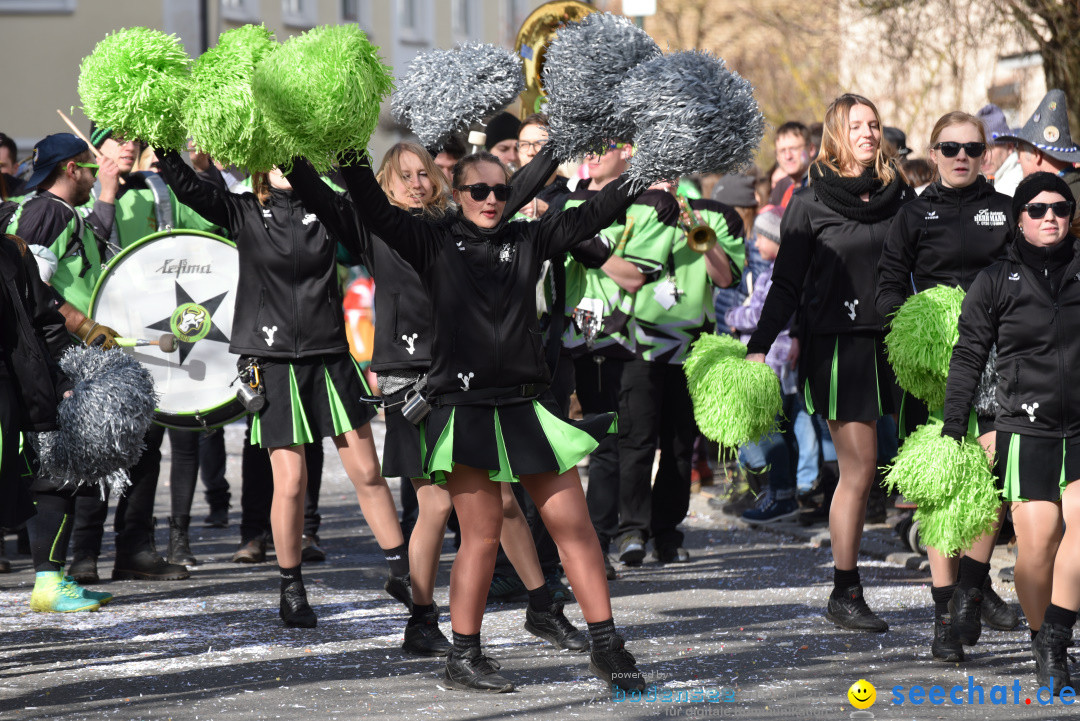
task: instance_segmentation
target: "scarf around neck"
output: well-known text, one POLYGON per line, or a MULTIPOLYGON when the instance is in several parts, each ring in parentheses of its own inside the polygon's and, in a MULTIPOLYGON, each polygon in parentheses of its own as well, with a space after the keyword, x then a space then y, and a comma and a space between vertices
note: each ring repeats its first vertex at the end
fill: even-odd
POLYGON ((871 166, 866 167, 861 175, 854 177, 843 176, 824 166, 815 163, 810 170, 810 186, 818 198, 829 208, 849 219, 865 223, 873 223, 892 217, 900 206, 904 184, 897 172, 890 184, 884 185, 871 166), (870 194, 869 201, 862 201, 861 196, 866 193, 870 194))

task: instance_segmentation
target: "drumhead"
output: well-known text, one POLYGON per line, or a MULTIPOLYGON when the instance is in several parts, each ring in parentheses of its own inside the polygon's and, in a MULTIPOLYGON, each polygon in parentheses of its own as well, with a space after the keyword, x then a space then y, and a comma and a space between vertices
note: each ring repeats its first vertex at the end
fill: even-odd
POLYGON ((156 344, 125 348, 151 372, 159 399, 154 421, 169 428, 196 429, 221 426, 243 416, 245 410, 236 397, 237 356, 229 351, 238 273, 238 255, 234 243, 213 234, 189 230, 176 230, 152 234, 129 246, 110 261, 98 281, 90 302, 91 316, 100 323, 115 329, 122 337, 155 340, 172 333, 177 339, 175 352, 165 353, 156 344))

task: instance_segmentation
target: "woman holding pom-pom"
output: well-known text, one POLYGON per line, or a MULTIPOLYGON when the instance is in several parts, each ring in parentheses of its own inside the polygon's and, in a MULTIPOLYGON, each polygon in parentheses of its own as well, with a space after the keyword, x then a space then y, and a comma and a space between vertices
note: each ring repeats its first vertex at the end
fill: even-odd
MULTIPOLYGON (((987 144, 984 126, 975 116, 956 110, 941 117, 934 126, 930 140, 929 158, 937 170, 937 179, 916 199, 902 208, 890 228, 878 267, 877 307, 882 316, 890 319, 913 292, 920 292, 939 285, 957 286, 967 291, 981 270, 1001 258, 1014 225, 1011 198, 998 192, 980 173, 987 144)), ((952 662, 964 660, 963 645, 972 645, 979 639, 983 615, 991 626, 1004 630, 1013 628, 1019 619, 990 586, 989 562, 997 535, 992 531, 976 542, 962 557, 948 557, 933 548, 927 548, 933 581, 931 592, 935 605, 935 629, 931 655, 936 659, 952 662)), ((901 427, 909 432, 927 420, 930 410, 912 395, 905 395, 901 410, 901 427)), ((992 456, 995 442, 992 418, 978 418, 979 440, 992 456)))
POLYGON ((174 150, 159 153, 161 174, 180 200, 207 219, 228 229, 239 250, 240 268, 230 349, 255 365, 266 389, 266 404, 253 420, 252 441, 269 450, 275 484, 270 521, 281 575, 280 616, 287 626, 314 627, 318 619, 308 602, 300 570, 304 499, 307 476, 304 445, 332 435, 347 473, 354 486, 364 517, 386 557, 389 569, 386 591, 411 608, 407 554, 391 492, 382 477, 369 422, 376 412, 360 400, 370 392, 348 350, 341 301, 336 280, 336 249, 339 240, 356 253, 358 245, 355 235, 334 239, 294 193, 287 179, 277 170, 255 176, 254 193, 233 194, 201 181, 174 150))
POLYGON ((1018 544, 1015 580, 1017 593, 1031 629, 1038 682, 1057 693, 1070 683, 1067 652, 1080 603, 1080 500, 1080 464, 1080 399, 1074 385, 1073 369, 1080 367, 1080 341, 1073 330, 1080 324, 1080 245, 1068 229, 1075 212, 1075 199, 1068 185, 1057 175, 1039 171, 1021 181, 1012 200, 1012 213, 1018 220, 1018 235, 1007 249, 1004 259, 979 273, 964 301, 948 377, 942 434, 960 441, 967 432, 970 408, 992 345, 997 344, 997 399, 999 406, 995 422, 998 483, 1005 500, 1011 502, 1018 544))
POLYGON ((841 627, 882 633, 889 628, 865 603, 857 563, 868 497, 876 473, 876 419, 896 411, 894 376, 884 353, 884 320, 875 308, 876 268, 885 236, 896 212, 913 196, 881 146, 881 118, 871 100, 848 93, 833 101, 826 112, 821 153, 810 169, 811 186, 794 195, 783 217, 781 227, 782 245, 774 267, 773 282, 755 333, 749 338, 747 359, 764 362, 765 353, 796 311, 801 315, 803 348, 801 366, 808 409, 826 416, 837 452, 841 476, 830 508, 830 532, 834 561, 834 586, 825 616, 841 627))
MULTIPOLYGON (((393 322, 376 324, 372 365, 378 379, 386 415, 386 438, 382 461, 385 475, 412 480, 420 512, 408 544, 413 600, 412 615, 405 629, 403 650, 419 656, 445 656, 451 646, 438 627, 439 612, 433 594, 445 528, 452 506, 448 492, 430 479, 422 466, 424 421, 405 416, 406 403, 424 389, 432 358, 433 328, 429 298, 416 271, 389 244, 365 231, 359 237, 360 260, 376 279, 375 303, 393 322)), ((587 639, 567 619, 548 591, 527 522, 508 485, 502 488, 505 515, 500 540, 525 583, 531 599, 525 628, 561 648, 581 651, 587 647, 587 639)), ((451 212, 447 184, 428 152, 418 144, 401 142, 389 148, 376 177, 391 204, 418 217, 437 221, 451 212)), ((334 193, 307 162, 296 160, 288 178, 307 208, 311 208, 336 238, 346 234, 346 227, 356 222, 352 203, 334 193)), ((531 170, 524 170, 514 177, 514 197, 506 205, 513 211, 542 187, 556 165, 545 152, 531 170)))
POLYGON ((427 397, 433 408, 427 420, 425 471, 447 487, 462 524, 462 544, 452 569, 450 595, 453 646, 447 660, 446 677, 455 687, 503 693, 514 686, 481 651, 479 634, 495 560, 503 515, 499 481, 523 483, 560 550, 567 575, 589 627, 592 646, 590 670, 606 682, 627 690, 643 690, 644 680, 614 627, 601 549, 590 521, 575 464, 613 429, 611 416, 577 424, 566 421, 545 394, 550 378, 536 316, 535 284, 541 262, 592 238, 625 210, 635 197, 622 182, 612 183, 587 203, 532 223, 504 219, 510 193, 507 171, 495 157, 481 152, 458 161, 453 174, 453 195, 461 210, 435 222, 417 217, 389 203, 366 162, 342 168, 361 222, 399 252, 418 272, 430 297, 435 330, 427 397))

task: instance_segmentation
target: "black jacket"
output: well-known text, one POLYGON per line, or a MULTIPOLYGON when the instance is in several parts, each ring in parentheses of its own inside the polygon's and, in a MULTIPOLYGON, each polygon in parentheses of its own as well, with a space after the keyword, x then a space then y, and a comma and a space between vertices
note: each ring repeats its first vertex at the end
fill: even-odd
POLYGON ((233 194, 201 181, 174 150, 160 154, 160 172, 180 200, 211 222, 227 228, 238 249, 240 261, 230 351, 238 354, 272 358, 297 358, 348 352, 341 299, 336 276, 336 248, 339 240, 355 255, 359 246, 355 231, 347 237, 335 238, 295 193, 273 189, 265 207, 252 193, 233 194))
POLYGON ((0 350, 3 356, 4 372, 10 374, 19 402, 21 418, 19 430, 37 432, 55 430, 57 405, 64 392, 72 388, 72 384, 58 366, 49 349, 46 337, 64 337, 64 319, 51 301, 52 297, 38 276, 36 262, 28 251, 24 253, 13 241, 0 237, 0 291, 3 310, 0 314, 0 350))
MULTIPOLYGON (((431 364, 434 331, 429 297, 417 272, 396 250, 358 223, 356 211, 350 198, 332 192, 306 160, 296 159, 288 179, 306 206, 314 211, 334 237, 357 237, 357 260, 365 266, 376 281, 374 303, 377 318, 371 367, 376 373, 394 370, 415 370, 426 372, 431 364)), ((542 151, 534 159, 515 174, 511 181, 512 193, 503 216, 509 218, 536 194, 556 185, 542 186, 558 166, 549 153, 542 151)), ((606 258, 606 246, 601 239, 580 251, 586 253, 595 245, 603 246, 601 265, 606 258)))
MULTIPOLYGON (((877 290, 877 266, 892 217, 874 222, 862 222, 848 218, 827 206, 815 194, 815 188, 813 184, 794 194, 781 219, 781 247, 774 266, 773 283, 764 305, 757 329, 748 342, 748 352, 766 354, 776 338, 797 311, 803 334, 840 334, 856 332, 882 332, 885 321, 875 305, 877 290)), ((905 185, 901 191, 901 203, 908 201, 914 193, 905 185)))
MULTIPOLYGON (((535 288, 542 262, 593 238, 627 208, 634 196, 620 183, 613 183, 591 203, 565 211, 546 214, 537 222, 502 222, 492 230, 482 230, 456 213, 436 222, 416 217, 390 204, 366 163, 343 167, 345 180, 362 224, 387 241, 418 273, 430 298, 436 332, 428 381, 433 396, 475 390, 507 389, 507 397, 515 396, 513 389, 529 384, 546 384, 550 382, 537 315, 535 288)), ((504 212, 513 212, 512 198, 504 212)))
POLYGON ((1080 244, 1070 235, 1063 242, 1073 244, 1071 258, 1062 273, 1056 298, 1038 277, 1039 271, 1024 263, 1016 244, 1027 242, 1021 238, 1008 246, 1005 258, 980 273, 965 297, 959 322, 959 339, 953 350, 947 384, 943 433, 959 438, 966 432, 970 408, 992 344, 997 343, 997 400, 1000 407, 995 424, 997 430, 1034 436, 1059 438, 1080 436, 1080 392, 1074 387, 1076 370, 1080 368, 1080 338, 1075 329, 1080 326, 1080 244))
POLYGON ((932 184, 918 197, 901 208, 888 231, 878 268, 877 310, 883 317, 890 318, 910 295, 939 285, 958 286, 967 291, 980 271, 1002 257, 1015 224, 1010 197, 995 191, 990 183, 980 176, 972 186, 958 189, 949 188, 938 182, 932 184))

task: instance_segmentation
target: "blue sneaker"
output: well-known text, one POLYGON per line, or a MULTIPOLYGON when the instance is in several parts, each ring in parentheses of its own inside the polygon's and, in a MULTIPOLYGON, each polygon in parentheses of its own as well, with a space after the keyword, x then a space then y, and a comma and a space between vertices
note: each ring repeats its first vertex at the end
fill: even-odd
POLYGON ((792 522, 796 520, 799 514, 799 506, 796 498, 776 499, 771 489, 766 491, 757 507, 742 512, 742 519, 750 523, 763 524, 783 522, 792 522))

